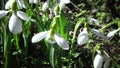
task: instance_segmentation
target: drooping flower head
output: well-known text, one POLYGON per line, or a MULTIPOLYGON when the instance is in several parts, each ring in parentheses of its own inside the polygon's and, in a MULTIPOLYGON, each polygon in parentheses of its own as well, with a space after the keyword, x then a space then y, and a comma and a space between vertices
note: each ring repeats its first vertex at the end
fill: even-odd
POLYGON ((94 64, 94 68, 101 68, 102 66, 103 60, 103 56, 99 53, 98 52, 94 59, 93 66, 94 64))
POLYGON ((94 59, 93 64, 94 68, 100 68, 104 67, 105 68, 109 68, 110 58, 110 56, 104 51, 99 51, 98 49, 97 54, 94 59), (106 63, 103 63, 104 62, 106 63))
POLYGON ((60 0, 59 3, 60 10, 62 10, 66 4, 68 4, 72 1, 68 0, 60 0))
MULTIPOLYGON (((23 0, 15 0, 17 4, 16 7, 19 6, 21 8, 26 8, 26 6, 23 0)), ((5 9, 10 9, 12 7, 10 7, 12 4, 14 0, 8 0, 6 4, 5 5, 5 9)))
POLYGON ((103 36, 103 32, 102 34, 99 30, 95 29, 91 29, 91 32, 94 33, 99 37, 103 39, 108 40, 108 39, 104 34, 103 36))
POLYGON ((58 34, 56 33, 52 36, 50 36, 50 31, 44 31, 46 32, 42 32, 35 34, 32 38, 32 43, 36 43, 40 41, 45 38, 45 39, 48 43, 53 44, 57 43, 60 47, 66 50, 70 49, 69 48, 69 45, 67 41, 62 37, 58 34))
POLYGON ((81 31, 77 38, 77 42, 80 46, 81 45, 85 44, 88 40, 88 35, 87 28, 84 28, 82 32, 81 31))
POLYGON ((35 34, 32 38, 32 43, 35 43, 40 41, 45 38, 45 39, 48 43, 53 44, 57 43, 60 47, 66 50, 70 49, 69 48, 69 45, 67 41, 57 33, 55 31, 57 23, 57 19, 59 18, 55 17, 54 16, 52 25, 49 31, 46 31, 35 34))
MULTIPOLYGON (((9 6, 11 10, 6 11, 6 10, 0 10, 0 18, 1 18, 9 13, 8 12, 12 12, 12 15, 11 18, 9 19, 9 30, 10 30, 10 32, 12 32, 14 34, 20 33, 22 31, 22 24, 19 18, 23 19, 23 20, 29 21, 31 19, 26 15, 27 14, 21 11, 17 11, 17 5, 18 3, 17 2, 18 0, 9 0, 9 2, 7 3, 8 5, 7 6, 9 6), (9 2, 11 2, 9 3, 9 2), (18 18, 18 17, 20 17, 18 18)), ((21 0, 19 0, 20 2, 21 0)))

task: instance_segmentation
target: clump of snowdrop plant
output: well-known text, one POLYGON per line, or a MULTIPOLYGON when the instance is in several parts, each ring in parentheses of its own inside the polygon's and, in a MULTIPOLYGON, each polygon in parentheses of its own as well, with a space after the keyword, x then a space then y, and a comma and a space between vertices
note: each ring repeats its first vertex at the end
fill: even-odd
POLYGON ((109 68, 110 58, 110 56, 104 51, 97 50, 97 54, 94 59, 93 64, 94 68, 103 68, 101 67, 105 68, 109 68), (103 63, 104 61, 104 65, 103 63))
POLYGON ((83 27, 82 33, 81 31, 77 38, 77 42, 80 46, 81 45, 85 44, 88 40, 89 39, 87 30, 86 23, 84 29, 83 27))
POLYGON ((22 30, 22 24, 19 18, 23 19, 24 20, 28 21, 31 19, 26 15, 27 14, 21 11, 17 11, 17 6, 18 2, 17 4, 18 1, 21 5, 23 2, 21 3, 22 0, 10 0, 6 3, 7 7, 9 6, 11 10, 0 10, 0 18, 1 18, 6 15, 10 12, 12 13, 12 15, 9 20, 9 28, 10 32, 12 32, 14 34, 20 33, 22 30))
MULTIPOLYGON (((50 30, 42 32, 35 34, 32 38, 32 43, 35 43, 40 41, 45 38, 45 39, 48 43, 53 44, 57 43, 59 46, 65 50, 69 50, 69 43, 61 36, 56 32, 57 22, 57 21, 59 18, 59 16, 57 15, 53 18, 53 20, 50 30)), ((56 6, 55 10, 56 14, 58 14, 57 8, 58 10, 59 8, 59 6, 56 6)))

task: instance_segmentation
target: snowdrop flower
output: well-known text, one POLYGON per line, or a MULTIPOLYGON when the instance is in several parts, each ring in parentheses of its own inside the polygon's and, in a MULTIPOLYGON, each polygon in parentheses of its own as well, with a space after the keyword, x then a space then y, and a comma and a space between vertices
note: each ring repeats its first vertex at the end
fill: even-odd
POLYGON ((70 2, 70 0, 60 0, 59 5, 61 11, 64 7, 66 5, 64 4, 69 4, 70 2))
POLYGON ((110 38, 114 36, 116 32, 117 33, 120 29, 118 29, 116 30, 111 31, 107 34, 107 38, 110 38))
POLYGON ((67 41, 62 37, 56 33, 52 36, 50 36, 50 31, 44 31, 46 32, 41 32, 37 34, 35 34, 32 38, 32 43, 35 43, 40 41, 45 38, 45 40, 49 43, 53 44, 56 43, 61 47, 66 50, 70 49, 69 48, 69 45, 67 41))
POLYGON ((82 32, 78 35, 77 39, 77 43, 80 45, 81 45, 85 44, 88 40, 89 39, 88 35, 87 28, 84 28, 82 32))
MULTIPOLYGON (((26 8, 26 6, 23 0, 16 0, 17 4, 20 8, 26 8)), ((6 4, 5 5, 5 9, 10 9, 11 4, 12 2, 12 0, 8 0, 6 4)))
POLYGON ((109 39, 107 37, 102 34, 99 30, 95 29, 92 29, 90 30, 98 36, 106 40, 109 39))
MULTIPOLYGON (((16 34, 22 31, 22 24, 20 20, 19 19, 20 18, 27 21, 29 21, 31 19, 26 15, 27 14, 21 11, 17 11, 17 13, 13 11, 12 14, 12 15, 9 21, 9 26, 10 32, 13 32, 11 33, 16 34), (19 18, 18 18, 18 17, 19 17, 19 18)), ((8 11, 9 12, 11 11, 0 10, 0 18, 1 18, 6 15, 7 15, 8 11)))
POLYGON ((110 56, 104 51, 103 50, 101 54, 101 51, 97 51, 97 55, 95 57, 93 62, 94 68, 102 68, 102 66, 103 64, 104 66, 103 67, 104 68, 109 68, 110 58, 110 56), (104 64, 102 63, 104 62, 104 64))
POLYGON ((89 16, 88 21, 91 25, 96 24, 94 25, 99 25, 99 21, 97 19, 91 18, 89 16))
MULTIPOLYGON (((1 18, 6 15, 10 12, 12 12, 12 15, 10 19, 9 20, 9 28, 10 32, 13 32, 11 33, 16 34, 22 31, 22 24, 20 20, 19 19, 20 18, 27 21, 29 21, 31 19, 26 15, 27 14, 21 11, 15 11, 17 10, 13 7, 11 7, 12 11, 11 10, 9 11, 4 10, 0 10, 0 18, 1 18), (19 17, 19 18, 18 18, 18 17, 19 17)), ((17 2, 15 0, 12 2, 17 2)), ((10 3, 13 4, 15 3, 10 3)))
POLYGON ((38 4, 38 0, 29 0, 29 4, 30 3, 38 4))
POLYGON ((93 63, 94 68, 101 68, 102 66, 103 61, 103 57, 99 52, 95 57, 93 63))
POLYGON ((47 0, 42 6, 42 11, 45 12, 49 5, 49 0, 47 0))

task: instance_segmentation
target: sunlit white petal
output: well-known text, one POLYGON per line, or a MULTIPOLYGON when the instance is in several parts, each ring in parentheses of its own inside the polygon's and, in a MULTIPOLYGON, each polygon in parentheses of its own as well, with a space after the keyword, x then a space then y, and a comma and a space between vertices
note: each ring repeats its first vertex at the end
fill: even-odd
POLYGON ((70 0, 60 0, 60 2, 62 2, 66 4, 70 3, 70 0))
POLYGON ((20 6, 20 8, 26 8, 26 6, 23 0, 17 0, 18 6, 20 6))
POLYGON ((12 13, 12 15, 9 21, 9 28, 10 32, 13 32, 11 33, 16 34, 22 31, 22 23, 21 22, 15 13, 12 13))
POLYGON ((102 38, 107 40, 108 38, 102 34, 99 30, 95 29, 92 29, 90 30, 98 36, 102 38))
POLYGON ((108 38, 110 38, 114 36, 114 34, 118 32, 120 30, 118 29, 116 30, 110 31, 107 35, 108 38))
POLYGON ((57 34, 54 35, 55 39, 55 40, 59 46, 66 50, 69 50, 69 44, 68 43, 64 38, 57 34))
POLYGON ((30 3, 38 4, 38 0, 29 0, 29 4, 30 3))
POLYGON ((93 64, 94 68, 101 68, 102 66, 103 61, 103 57, 99 54, 97 54, 94 59, 93 64))
POLYGON ((8 0, 5 5, 5 9, 10 9, 11 0, 8 0))
POLYGON ((49 32, 47 31, 43 32, 42 32, 35 34, 32 38, 32 43, 35 43, 40 41, 46 37, 49 32))
POLYGON ((78 35, 77 39, 77 43, 80 45, 81 45, 85 44, 88 40, 89 36, 88 38, 87 28, 84 28, 82 32, 78 35))
POLYGON ((37 4, 38 2, 38 0, 34 0, 33 4, 34 3, 37 4))
POLYGON ((31 19, 26 15, 27 14, 21 11, 17 11, 17 15, 22 19, 28 21, 31 19))
POLYGON ((47 7, 48 9, 49 1, 47 1, 43 4, 42 9, 42 11, 46 11, 47 7))
POLYGON ((1 18, 6 15, 8 15, 6 14, 10 11, 0 10, 0 18, 1 18))

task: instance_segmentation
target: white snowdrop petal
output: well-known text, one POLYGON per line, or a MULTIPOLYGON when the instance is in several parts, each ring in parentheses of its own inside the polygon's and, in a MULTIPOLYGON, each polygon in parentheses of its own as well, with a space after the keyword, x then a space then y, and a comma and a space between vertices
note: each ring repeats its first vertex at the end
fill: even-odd
POLYGON ((33 3, 34 0, 29 0, 29 3, 33 3))
POLYGON ((80 45, 81 45, 85 44, 88 40, 89 39, 87 31, 87 28, 84 28, 82 32, 78 35, 77 39, 77 43, 80 45))
POLYGON ((37 4, 38 2, 38 0, 34 0, 33 4, 34 3, 37 4))
POLYGON ((49 1, 46 1, 42 6, 42 11, 46 11, 47 7, 48 9, 49 1))
POLYGON ((32 43, 35 43, 40 41, 46 37, 49 32, 47 31, 43 32, 42 32, 35 34, 32 38, 32 43))
POLYGON ((88 35, 86 34, 82 34, 78 36, 77 41, 79 45, 82 45, 86 43, 88 39, 88 35))
POLYGON ((12 13, 12 15, 9 21, 9 28, 10 32, 12 32, 14 34, 20 33, 22 30, 22 23, 21 22, 15 13, 12 13))
POLYGON ((110 31, 107 35, 108 38, 110 38, 114 36, 114 34, 118 32, 120 30, 118 29, 116 30, 110 31))
POLYGON ((6 15, 8 15, 6 14, 10 11, 0 10, 0 18, 1 18, 6 15))
POLYGON ((17 15, 22 19, 28 21, 31 19, 27 16, 27 14, 21 11, 17 11, 17 15))
POLYGON ((5 5, 5 9, 10 9, 11 0, 8 0, 5 5))
POLYGON ((29 4, 30 3, 38 4, 38 0, 29 0, 29 4))
POLYGON ((60 1, 59 5, 61 11, 65 6, 65 3, 61 2, 60 1))
POLYGON ((62 2, 66 4, 70 3, 70 0, 60 0, 60 2, 62 2))
POLYGON ((17 0, 18 5, 22 8, 26 8, 26 6, 23 0, 17 0))
POLYGON ((94 59, 93 64, 94 68, 101 68, 102 66, 103 61, 103 57, 99 54, 97 54, 94 59))
POLYGON ((65 50, 69 50, 69 44, 64 38, 57 34, 54 35, 55 39, 55 40, 59 46, 63 48, 65 50))
POLYGON ((95 29, 92 29, 90 30, 98 36, 102 38, 107 40, 108 38, 102 34, 99 30, 95 29))

